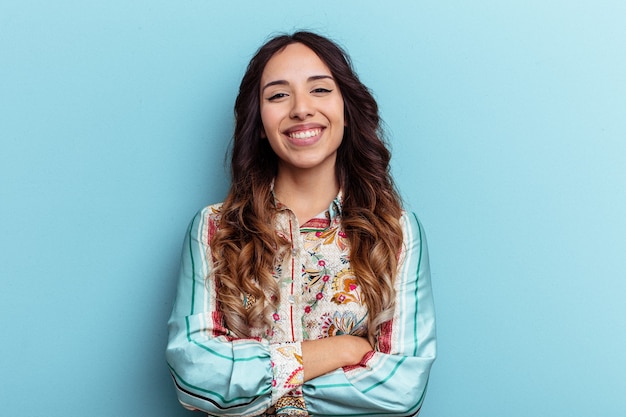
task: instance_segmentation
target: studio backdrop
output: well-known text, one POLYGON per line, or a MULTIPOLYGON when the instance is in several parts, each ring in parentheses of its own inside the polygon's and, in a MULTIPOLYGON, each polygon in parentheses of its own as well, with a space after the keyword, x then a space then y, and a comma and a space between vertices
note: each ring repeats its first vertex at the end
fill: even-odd
POLYGON ((233 104, 244 68, 258 46, 271 34, 305 28, 329 36, 347 49, 363 82, 370 87, 379 103, 393 155, 393 173, 407 209, 417 212, 428 234, 438 325, 439 349, 422 412, 423 417, 623 416, 626 387, 626 102, 626 7, 624 1, 364 1, 216 1, 208 0, 72 1, 0 0, 0 371, 0 415, 15 417, 195 416, 178 405, 164 356, 167 318, 171 310, 183 235, 196 210, 223 199, 229 183, 224 160, 233 129, 233 104))

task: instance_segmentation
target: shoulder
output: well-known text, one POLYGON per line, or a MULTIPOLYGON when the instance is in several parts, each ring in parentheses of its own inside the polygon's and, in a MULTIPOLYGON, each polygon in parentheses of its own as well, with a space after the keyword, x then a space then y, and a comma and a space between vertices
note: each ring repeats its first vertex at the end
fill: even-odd
POLYGON ((221 217, 221 212, 223 204, 222 202, 209 205, 199 210, 196 215, 204 219, 208 219, 217 220, 221 217))
POLYGON ((199 210, 192 219, 190 226, 190 232, 196 235, 199 241, 200 241, 208 246, 219 226, 221 215, 221 211, 223 203, 217 203, 205 207, 199 210))
POLYGON ((424 234, 423 230, 423 226, 417 215, 411 211, 403 210, 400 219, 400 223, 402 227, 404 233, 410 232, 417 233, 419 237, 424 234))
POLYGON ((425 249, 427 245, 426 240, 426 236, 423 225, 416 214, 411 211, 403 210, 400 220, 400 224, 402 229, 404 246, 404 250, 416 250, 421 251, 425 249))

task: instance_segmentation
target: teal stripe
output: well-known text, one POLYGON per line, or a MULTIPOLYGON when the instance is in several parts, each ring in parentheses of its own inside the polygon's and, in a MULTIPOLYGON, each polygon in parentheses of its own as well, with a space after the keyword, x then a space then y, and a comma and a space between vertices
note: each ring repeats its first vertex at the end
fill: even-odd
MULTIPOLYGON (((354 413, 348 414, 343 412, 340 414, 316 414, 316 416, 323 417, 364 417, 389 416, 389 413, 354 413)), ((409 409, 407 411, 409 414, 413 413, 420 408, 424 398, 426 391, 427 393, 428 380, 421 395, 415 404, 409 409)))
POLYGON ((322 388, 334 388, 349 387, 353 386, 349 383, 339 383, 335 384, 317 384, 313 386, 317 389, 322 388))
POLYGON ((190 255, 190 259, 192 271, 192 282, 191 303, 191 308, 190 315, 194 314, 195 302, 195 262, 193 254, 191 231, 193 228, 194 219, 190 225, 188 233, 189 238, 188 240, 189 248, 188 248, 190 255))
MULTIPOLYGON (((191 233, 193 229, 193 225, 195 221, 195 217, 189 226, 187 233, 188 239, 188 247, 190 258, 192 272, 191 295, 191 306, 190 315, 193 315, 195 306, 194 304, 195 298, 195 263, 193 254, 192 241, 191 233)), ((188 317, 186 319, 187 340, 191 342, 191 338, 189 322, 188 317)))
POLYGON ((266 389, 255 395, 247 397, 238 397, 228 400, 218 393, 214 391, 199 387, 191 384, 183 379, 168 362, 168 366, 179 382, 187 387, 203 393, 209 394, 220 399, 224 404, 231 403, 235 401, 247 400, 259 397, 267 394, 271 392, 271 388, 266 389))
MULTIPOLYGON (((384 384, 387 381, 396 373, 399 367, 408 357, 402 357, 399 361, 394 367, 385 379, 382 380, 375 383, 369 387, 365 389, 359 391, 365 394, 366 393, 380 385, 384 384)), ((353 385, 349 383, 337 383, 335 384, 331 384, 315 385, 316 388, 336 388, 349 387, 353 387, 353 385)))
POLYGON ((398 362, 387 377, 383 380, 379 381, 368 388, 362 391, 364 394, 377 387, 378 386, 383 384, 391 378, 397 371, 397 370, 402 363, 407 359, 406 357, 402 357, 402 359, 398 361, 398 362))
POLYGON ((269 355, 261 355, 246 357, 236 358, 229 356, 224 355, 219 353, 205 345, 202 344, 195 340, 191 340, 192 343, 218 357, 229 360, 233 362, 243 362, 255 360, 262 360, 268 358, 269 355))
MULTIPOLYGON (((413 213, 414 218, 417 224, 420 242, 420 246, 418 262, 417 271, 417 277, 416 281, 414 299, 415 297, 416 308, 415 312, 417 316, 419 309, 418 293, 419 283, 419 272, 421 267, 422 259, 423 242, 422 239, 422 229, 417 216, 413 213)), ((417 356, 418 344, 418 339, 417 320, 414 320, 413 326, 414 334, 414 345, 413 356, 417 356)))

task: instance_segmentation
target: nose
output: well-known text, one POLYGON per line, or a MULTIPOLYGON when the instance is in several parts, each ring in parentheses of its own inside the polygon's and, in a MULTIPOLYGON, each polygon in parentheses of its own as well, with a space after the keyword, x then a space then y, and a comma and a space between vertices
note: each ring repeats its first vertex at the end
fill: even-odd
POLYGON ((296 119, 303 120, 313 115, 314 113, 314 109, 312 104, 311 99, 308 94, 304 93, 292 93, 292 106, 290 114, 290 118, 296 119))

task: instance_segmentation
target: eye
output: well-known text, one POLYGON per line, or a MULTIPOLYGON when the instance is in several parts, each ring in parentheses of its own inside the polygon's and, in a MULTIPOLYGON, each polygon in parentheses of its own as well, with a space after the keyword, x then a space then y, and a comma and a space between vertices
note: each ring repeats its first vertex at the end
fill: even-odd
POLYGON ((312 93, 320 94, 329 93, 333 91, 331 90, 326 88, 320 87, 312 90, 312 93))
POLYGON ((287 94, 285 93, 277 93, 272 95, 267 98, 268 101, 274 101, 287 97, 287 94))

